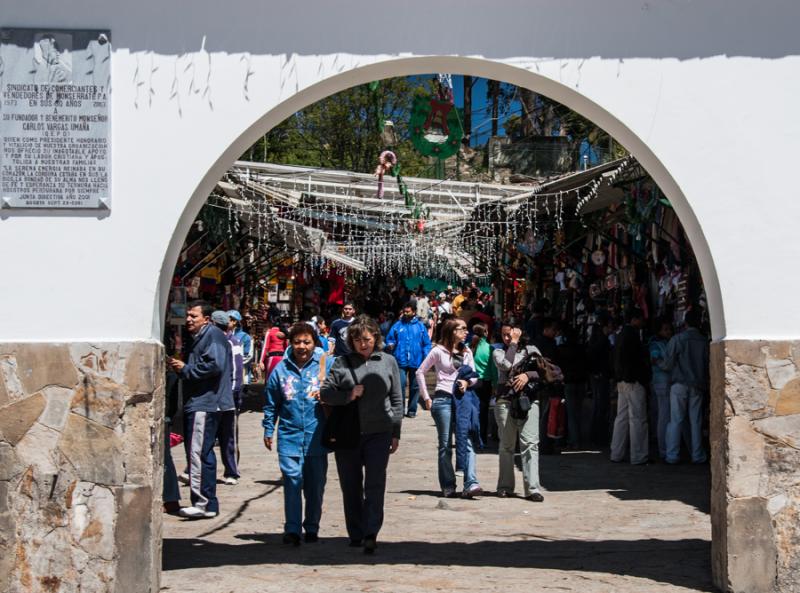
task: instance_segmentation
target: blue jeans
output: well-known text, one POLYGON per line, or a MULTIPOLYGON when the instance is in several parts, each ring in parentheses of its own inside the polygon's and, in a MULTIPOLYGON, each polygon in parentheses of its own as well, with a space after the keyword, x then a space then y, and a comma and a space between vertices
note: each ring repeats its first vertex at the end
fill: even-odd
POLYGON ((300 534, 301 529, 302 509, 302 498, 305 497, 305 518, 302 522, 302 526, 306 533, 318 534, 321 516, 324 491, 326 481, 328 461, 327 455, 305 456, 287 456, 279 455, 279 462, 280 469, 284 478, 284 503, 285 521, 284 532, 300 534))
POLYGON ((666 460, 670 463, 678 463, 680 456, 680 444, 682 434, 687 418, 690 426, 691 442, 691 455, 693 463, 703 463, 708 459, 702 443, 702 426, 703 390, 677 383, 671 386, 670 393, 670 421, 667 427, 666 442, 666 460))
MULTIPOLYGON (((439 485, 442 490, 456 490, 456 481, 452 458, 452 451, 450 447, 450 439, 453 428, 453 403, 451 397, 434 397, 432 404, 431 413, 436 426, 438 441, 438 471, 439 485)), ((476 476, 476 457, 471 438, 466 438, 466 444, 467 450, 466 465, 463 469, 464 473, 464 491, 479 483, 476 476)))
POLYGON ((419 391, 416 376, 416 368, 411 368, 401 367, 400 371, 401 391, 405 409, 406 393, 406 385, 408 384, 409 388, 408 405, 406 413, 411 417, 416 416, 418 409, 419 391))

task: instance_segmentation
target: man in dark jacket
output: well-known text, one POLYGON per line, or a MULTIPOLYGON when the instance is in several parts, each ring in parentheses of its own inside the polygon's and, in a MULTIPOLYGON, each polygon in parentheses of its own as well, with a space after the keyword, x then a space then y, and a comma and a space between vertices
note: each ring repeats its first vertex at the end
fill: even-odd
POLYGON ((213 309, 206 301, 192 301, 187 306, 186 328, 194 339, 186 362, 172 358, 168 359, 168 365, 183 380, 184 408, 183 412, 185 444, 188 462, 192 506, 180 509, 180 515, 189 518, 212 518, 217 516, 219 507, 216 491, 216 459, 214 445, 221 416, 221 405, 232 399, 232 349, 224 333, 212 324, 210 319, 213 309))
POLYGON ((407 384, 409 393, 406 417, 413 418, 417 415, 418 408, 419 390, 416 378, 416 372, 422 362, 431 350, 431 342, 427 328, 416 315, 416 311, 410 303, 404 306, 400 320, 393 325, 386 336, 386 349, 396 358, 400 371, 401 390, 405 405, 406 388, 407 384))
POLYGON ((671 371, 670 408, 670 421, 667 427, 666 442, 666 462, 671 463, 678 463, 683 425, 688 421, 691 429, 691 455, 693 463, 706 463, 707 457, 702 440, 703 405, 709 382, 709 350, 708 339, 699 331, 700 319, 696 310, 689 310, 685 316, 686 329, 668 342, 664 366, 671 371))
POLYGON ((614 369, 618 392, 618 404, 611 445, 611 461, 620 462, 625 457, 628 441, 630 445, 630 464, 647 464, 649 451, 647 413, 645 385, 649 383, 650 375, 649 359, 641 341, 640 332, 644 322, 641 310, 635 309, 629 313, 629 321, 620 332, 614 351, 614 369))

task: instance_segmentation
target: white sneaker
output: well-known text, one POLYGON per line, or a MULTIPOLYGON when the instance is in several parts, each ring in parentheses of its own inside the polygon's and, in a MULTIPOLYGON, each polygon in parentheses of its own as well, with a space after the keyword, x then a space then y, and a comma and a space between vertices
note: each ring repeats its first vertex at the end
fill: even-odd
POLYGON ((472 498, 481 495, 483 492, 482 488, 477 484, 473 484, 468 490, 464 490, 462 494, 462 498, 472 498))
POLYGON ((195 519, 201 519, 212 518, 216 517, 218 513, 204 510, 193 506, 184 507, 179 510, 179 514, 181 517, 195 519))
POLYGON ((238 479, 233 477, 225 477, 223 481, 224 485, 237 485, 238 483, 238 479))
POLYGON ((185 485, 189 485, 190 481, 188 473, 184 472, 178 476, 178 481, 183 484, 185 485))

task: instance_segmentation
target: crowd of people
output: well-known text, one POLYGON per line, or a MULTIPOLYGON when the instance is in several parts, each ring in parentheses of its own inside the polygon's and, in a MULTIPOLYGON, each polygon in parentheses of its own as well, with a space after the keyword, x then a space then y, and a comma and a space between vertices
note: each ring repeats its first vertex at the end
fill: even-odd
MULTIPOLYGON (((545 501, 539 477, 539 455, 586 448, 608 449, 611 461, 644 464, 660 459, 669 464, 681 462, 682 442, 692 463, 707 462, 702 426, 708 388, 708 341, 701 331, 697 311, 686 311, 683 330, 672 336, 672 324, 665 319, 649 325, 640 309, 630 309, 624 323, 599 313, 583 334, 549 316, 541 302, 527 318, 503 320, 496 316, 492 295, 469 285, 455 292, 393 294, 379 315, 358 315, 356 303, 346 302, 330 325, 320 316, 291 324, 275 319, 258 344, 243 329, 238 311, 216 311, 203 300, 187 304, 186 327, 193 340, 183 359, 167 358, 169 390, 180 382, 183 394, 183 434, 187 463, 183 478, 190 488, 191 505, 177 510, 177 482, 165 475, 165 506, 187 518, 212 518, 219 512, 215 442, 221 447, 225 484, 237 484, 237 417, 242 408, 243 386, 256 379, 264 381, 264 447, 276 451, 283 482, 285 520, 283 541, 291 546, 318 541, 329 454, 334 453, 350 544, 373 554, 382 523, 387 466, 400 444, 402 421, 429 411, 436 429, 438 484, 442 496, 473 498, 486 494, 479 480, 476 452, 497 443, 498 482, 493 490, 499 498, 515 496, 515 456, 519 449, 524 497, 533 502, 545 501), (585 403, 591 397, 590 427, 583 427, 585 403)), ((165 472, 176 474, 170 457, 165 472)))

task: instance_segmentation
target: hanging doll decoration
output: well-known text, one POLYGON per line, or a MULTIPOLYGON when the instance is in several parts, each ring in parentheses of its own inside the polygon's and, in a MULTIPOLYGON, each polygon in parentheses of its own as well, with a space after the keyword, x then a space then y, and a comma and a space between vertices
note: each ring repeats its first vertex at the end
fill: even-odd
POLYGON ((392 170, 397 163, 397 157, 392 151, 386 150, 379 155, 379 163, 375 170, 375 174, 378 178, 378 192, 377 197, 381 200, 384 196, 384 174, 391 174, 392 170))

